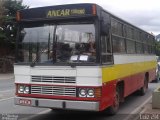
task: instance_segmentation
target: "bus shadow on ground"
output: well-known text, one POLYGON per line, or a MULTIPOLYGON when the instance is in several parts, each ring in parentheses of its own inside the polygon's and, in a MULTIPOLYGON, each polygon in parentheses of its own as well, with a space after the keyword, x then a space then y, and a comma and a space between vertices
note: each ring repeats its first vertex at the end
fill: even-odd
POLYGON ((112 120, 119 120, 123 119, 129 115, 126 114, 117 114, 112 116, 107 113, 107 111, 103 112, 93 112, 85 111, 87 112, 81 111, 56 111, 52 110, 46 114, 34 115, 36 116, 26 119, 29 120, 105 120, 103 119, 112 120))

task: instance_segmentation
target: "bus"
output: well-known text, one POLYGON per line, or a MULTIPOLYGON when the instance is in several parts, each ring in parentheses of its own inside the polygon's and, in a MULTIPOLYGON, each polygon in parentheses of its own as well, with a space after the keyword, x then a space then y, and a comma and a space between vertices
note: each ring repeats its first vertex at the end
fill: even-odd
POLYGON ((124 101, 126 97, 136 91, 139 91, 140 95, 144 95, 146 92, 148 87, 148 83, 155 79, 156 73, 156 68, 155 43, 155 39, 153 35, 125 21, 105 10, 100 5, 89 3, 83 3, 81 4, 71 4, 34 8, 17 11, 17 17, 16 15, 18 30, 16 44, 16 61, 14 65, 14 70, 16 91, 14 101, 15 104, 25 106, 50 108, 54 110, 69 110, 92 111, 102 111, 106 110, 112 115, 117 113, 120 103, 124 101))

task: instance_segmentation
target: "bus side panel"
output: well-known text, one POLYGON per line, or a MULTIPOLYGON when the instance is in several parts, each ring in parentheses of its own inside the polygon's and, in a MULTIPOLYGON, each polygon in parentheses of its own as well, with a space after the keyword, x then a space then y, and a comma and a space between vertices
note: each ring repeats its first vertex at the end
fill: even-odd
POLYGON ((114 96, 116 92, 115 93, 116 87, 116 80, 114 80, 109 82, 103 83, 102 88, 102 96, 100 104, 100 111, 101 111, 112 105, 113 103, 114 96))
POLYGON ((121 78, 124 80, 124 97, 128 96, 129 95, 139 89, 144 85, 144 81, 146 73, 148 72, 149 74, 149 81, 147 82, 150 82, 155 79, 155 73, 156 75, 155 70, 156 69, 151 69, 153 70, 150 70, 146 72, 141 73, 133 75, 129 77, 123 78, 125 79, 121 78))
POLYGON ((142 87, 144 82, 142 81, 144 81, 144 77, 145 73, 140 73, 138 74, 132 75, 123 79, 124 81, 124 97, 128 96, 129 95, 142 87))
POLYGON ((131 80, 130 82, 131 78, 132 77, 125 77, 124 79, 123 77, 124 83, 124 97, 129 95, 130 94, 132 89, 130 85, 131 85, 131 80))
MULTIPOLYGON (((144 85, 144 81, 145 75, 147 72, 143 72, 141 73, 135 74, 130 76, 124 77, 126 78, 122 78, 120 79, 124 81, 124 97, 126 97, 132 93, 139 89, 144 85)), ((110 80, 112 81, 105 82, 103 83, 102 88, 102 96, 100 104, 100 111, 104 110, 105 109, 113 104, 114 94, 115 96, 116 85, 118 80, 110 80)), ((153 69, 148 71, 149 75, 149 77, 150 81, 154 79, 155 77, 155 69, 153 69)))

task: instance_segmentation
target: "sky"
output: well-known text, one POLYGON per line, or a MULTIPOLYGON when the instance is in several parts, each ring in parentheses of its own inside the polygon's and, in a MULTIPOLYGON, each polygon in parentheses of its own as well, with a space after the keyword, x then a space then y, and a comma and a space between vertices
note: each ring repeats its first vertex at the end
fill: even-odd
POLYGON ((106 10, 115 15, 136 26, 150 33, 152 33, 155 35, 156 35, 160 34, 160 0, 23 0, 23 4, 26 5, 30 6, 30 8, 46 6, 58 5, 65 4, 84 3, 95 3, 101 6, 106 10))

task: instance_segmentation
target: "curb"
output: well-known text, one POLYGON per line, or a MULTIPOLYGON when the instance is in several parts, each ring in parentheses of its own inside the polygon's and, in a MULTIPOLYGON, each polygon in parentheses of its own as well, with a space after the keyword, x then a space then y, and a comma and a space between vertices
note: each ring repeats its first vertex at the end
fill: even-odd
POLYGON ((14 77, 15 79, 14 74, 0 74, 0 80, 7 80, 14 79, 14 77))
POLYGON ((9 77, 11 78, 0 78, 0 80, 10 80, 15 78, 13 77, 9 77))

